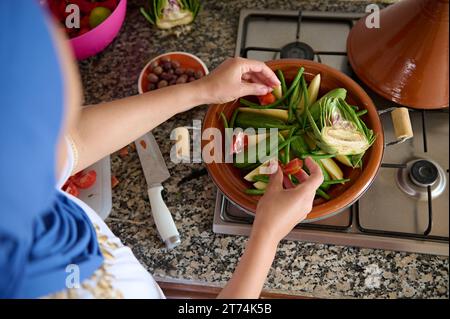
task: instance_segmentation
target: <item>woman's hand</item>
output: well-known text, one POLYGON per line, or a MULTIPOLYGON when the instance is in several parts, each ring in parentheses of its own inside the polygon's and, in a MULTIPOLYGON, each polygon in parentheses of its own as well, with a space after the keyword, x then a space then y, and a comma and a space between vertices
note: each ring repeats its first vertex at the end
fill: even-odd
POLYGON ((297 187, 290 189, 283 189, 283 174, 280 168, 271 177, 264 196, 259 200, 255 219, 252 232, 257 236, 260 234, 265 237, 269 237, 274 243, 278 243, 282 239, 300 222, 304 219, 311 210, 314 197, 317 189, 323 182, 323 176, 320 167, 309 157, 304 161, 311 175, 302 170, 300 183, 297 187))
POLYGON ((197 85, 201 86, 205 95, 205 104, 225 103, 247 95, 264 95, 272 91, 280 82, 272 70, 263 62, 241 58, 230 58, 225 61, 210 74, 200 80, 193 82, 197 85))

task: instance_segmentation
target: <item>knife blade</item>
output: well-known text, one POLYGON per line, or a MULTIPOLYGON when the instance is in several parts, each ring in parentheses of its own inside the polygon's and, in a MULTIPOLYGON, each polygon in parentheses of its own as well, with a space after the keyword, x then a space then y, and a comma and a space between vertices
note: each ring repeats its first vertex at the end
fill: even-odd
POLYGON ((168 170, 163 157, 156 141, 152 133, 148 132, 135 141, 136 147, 144 174, 148 188, 148 194, 152 210, 152 214, 159 234, 168 249, 172 249, 180 243, 180 238, 179 233, 176 227, 171 214, 164 201, 161 195, 163 188, 162 183, 170 177, 170 174, 168 170))

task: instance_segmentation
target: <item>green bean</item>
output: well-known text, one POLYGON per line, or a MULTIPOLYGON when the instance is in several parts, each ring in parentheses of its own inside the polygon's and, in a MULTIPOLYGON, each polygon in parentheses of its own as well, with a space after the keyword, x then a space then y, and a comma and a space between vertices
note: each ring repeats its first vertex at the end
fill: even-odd
POLYGON ((220 118, 221 117, 223 122, 224 128, 229 128, 228 122, 226 117, 224 113, 222 111, 220 114, 220 118))
POLYGON ((368 112, 367 109, 363 109, 365 110, 362 110, 356 113, 356 114, 358 117, 362 116, 368 112))
POLYGON ((246 194, 253 195, 262 195, 266 192, 265 191, 264 189, 246 189, 245 192, 246 194))
POLYGON ((282 95, 286 94, 287 88, 283 72, 279 69, 276 72, 279 80, 280 80, 282 91, 282 95))
POLYGON ((316 160, 320 159, 331 158, 335 157, 335 154, 302 154, 301 157, 302 159, 306 159, 307 157, 311 157, 311 158, 316 160))
MULTIPOLYGON (((284 157, 281 153, 280 151, 279 153, 279 158, 285 165, 286 163, 286 158, 284 153, 284 157)), ((285 140, 282 134, 279 131, 278 136, 282 143, 286 141, 285 140)))
POLYGON ((325 199, 325 200, 329 200, 331 198, 326 192, 319 188, 316 190, 316 194, 325 199))
POLYGON ((233 113, 229 123, 229 127, 234 128, 234 124, 237 116, 239 112, 239 108, 236 108, 233 113))
POLYGON ((266 109, 275 107, 281 104, 291 93, 299 82, 304 71, 304 69, 302 66, 299 70, 290 87, 284 95, 278 100, 273 103, 266 105, 262 106, 242 98, 240 99, 240 103, 246 106, 253 108, 266 109))
MULTIPOLYGON (((288 142, 285 149, 285 162, 286 164, 289 163, 290 159, 290 148, 291 142, 288 142)), ((288 139, 290 139, 293 135, 296 129, 294 126, 293 128, 291 128, 289 132, 288 139)))
POLYGON ((253 181, 258 182, 258 181, 266 183, 268 183, 270 178, 268 175, 256 175, 253 177, 253 181))
MULTIPOLYGON (((308 108, 309 106, 309 101, 307 88, 305 78, 304 80, 304 76, 302 76, 301 80, 301 84, 303 93, 304 101, 303 106, 304 104, 304 108, 308 108)), ((306 126, 306 117, 307 116, 303 117, 303 124, 302 126, 304 130, 306 126)))
POLYGON ((351 180, 349 179, 337 179, 335 180, 328 180, 323 182, 322 185, 327 184, 325 185, 341 184, 345 183, 351 180))
POLYGON ((288 111, 288 121, 290 124, 293 120, 294 114, 294 107, 296 108, 298 97, 298 91, 299 85, 297 84, 293 91, 289 100, 288 111))

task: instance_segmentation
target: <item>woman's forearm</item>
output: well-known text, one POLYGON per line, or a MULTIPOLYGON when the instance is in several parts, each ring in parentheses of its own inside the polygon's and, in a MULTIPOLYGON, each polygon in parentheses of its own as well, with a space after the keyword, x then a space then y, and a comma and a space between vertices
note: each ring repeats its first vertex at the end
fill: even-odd
POLYGON ((78 124, 70 133, 78 150, 79 159, 75 171, 80 170, 130 143, 152 129, 176 114, 206 102, 205 91, 200 83, 193 82, 187 84, 174 86, 122 99, 87 107, 82 110, 78 124))
POLYGON ((232 277, 217 298, 258 298, 260 294, 276 253, 277 246, 278 242, 269 238, 263 234, 259 233, 252 233, 248 241, 245 251, 238 264, 232 277))

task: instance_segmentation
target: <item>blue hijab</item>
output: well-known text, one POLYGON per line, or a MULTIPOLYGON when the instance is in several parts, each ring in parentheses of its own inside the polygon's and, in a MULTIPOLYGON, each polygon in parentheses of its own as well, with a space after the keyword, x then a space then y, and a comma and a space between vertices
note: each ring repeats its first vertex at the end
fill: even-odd
POLYGON ((56 148, 60 134, 63 115, 63 80, 56 52, 45 19, 45 15, 36 0, 2 1, 0 5, 0 145, 1 152, 0 161, 0 298, 31 298, 43 296, 67 288, 66 281, 71 285, 76 277, 75 271, 79 270, 80 281, 90 276, 102 263, 103 259, 98 244, 95 231, 83 210, 56 188, 55 167, 56 148))

